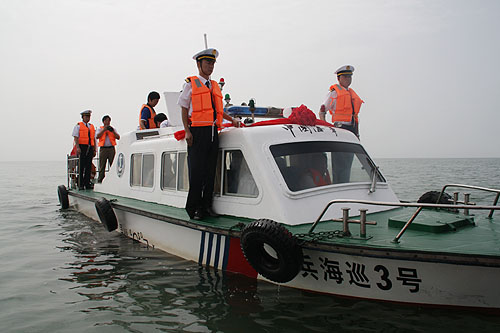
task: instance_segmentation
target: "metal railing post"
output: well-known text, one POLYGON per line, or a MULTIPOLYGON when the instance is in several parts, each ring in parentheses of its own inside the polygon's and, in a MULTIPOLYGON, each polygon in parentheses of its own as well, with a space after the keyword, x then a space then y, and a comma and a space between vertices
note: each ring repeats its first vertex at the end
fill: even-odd
POLYGON ((351 236, 351 234, 349 230, 349 226, 348 222, 349 216, 349 212, 350 208, 342 208, 343 214, 343 235, 346 236, 351 236))
MULTIPOLYGON (((496 206, 499 200, 500 196, 500 192, 498 192, 496 196, 494 201, 493 206, 496 206)), ((491 209, 489 214, 488 217, 489 218, 491 219, 493 215, 494 211, 495 210, 491 209)))
MULTIPOLYGON (((459 192, 454 192, 453 195, 453 204, 456 205, 457 205, 459 197, 459 192)), ((458 212, 458 210, 456 209, 452 210, 455 212, 458 212)))
POLYGON ((419 207, 412 216, 403 227, 393 241, 394 243, 398 243, 403 234, 409 226, 418 215, 423 208, 424 207, 419 207))
MULTIPOLYGON (((468 205, 470 200, 470 193, 464 193, 464 205, 468 205)), ((464 211, 464 215, 469 215, 470 212, 469 209, 465 208, 464 211)))
POLYGON ((360 237, 365 238, 366 238, 366 217, 367 209, 361 209, 359 210, 360 214, 360 237))

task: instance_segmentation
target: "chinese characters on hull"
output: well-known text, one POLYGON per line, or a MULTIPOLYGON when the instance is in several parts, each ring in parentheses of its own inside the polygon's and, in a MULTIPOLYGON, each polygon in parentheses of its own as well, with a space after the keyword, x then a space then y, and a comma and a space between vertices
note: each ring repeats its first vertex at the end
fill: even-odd
POLYGON ((301 275, 305 278, 311 278, 317 280, 322 279, 325 281, 331 281, 339 285, 346 283, 362 288, 377 288, 384 291, 390 291, 396 283, 408 288, 410 293, 418 293, 420 289, 420 284, 422 281, 418 276, 417 269, 406 267, 397 267, 398 272, 396 278, 392 275, 386 266, 378 264, 372 268, 364 264, 353 261, 345 261, 341 266, 341 262, 329 259, 328 257, 319 257, 320 263, 317 269, 309 254, 305 256, 301 275), (368 276, 372 270, 376 276, 371 282, 368 276))

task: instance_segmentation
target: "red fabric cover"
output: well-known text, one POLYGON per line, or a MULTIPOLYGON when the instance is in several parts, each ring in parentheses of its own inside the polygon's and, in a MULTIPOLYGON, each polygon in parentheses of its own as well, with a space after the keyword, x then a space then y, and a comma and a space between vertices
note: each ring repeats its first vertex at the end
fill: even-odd
POLYGON ((76 153, 76 146, 74 142, 73 143, 73 147, 70 153, 70 156, 74 156, 78 155, 76 153))
MULTIPOLYGON (((247 125, 248 127, 255 126, 277 125, 282 124, 293 124, 311 126, 316 126, 318 125, 330 127, 334 127, 333 124, 327 122, 316 118, 316 116, 313 111, 312 111, 302 104, 302 105, 296 108, 293 108, 292 114, 287 118, 281 118, 264 121, 257 122, 251 125, 247 125)), ((185 130, 181 130, 174 133, 175 138, 179 141, 185 138, 185 130)), ((233 126, 232 123, 224 123, 223 126, 224 128, 233 126)), ((240 123, 241 127, 245 127, 244 123, 240 123)))
POLYGON ((293 108, 292 114, 287 118, 281 118, 270 120, 265 121, 257 122, 249 126, 264 126, 268 125, 289 124, 293 124, 311 126, 321 125, 322 126, 333 127, 333 124, 327 122, 316 118, 314 112, 309 109, 304 105, 302 105, 296 108, 293 108))
MULTIPOLYGON (((185 130, 181 130, 174 133, 174 137, 179 141, 185 138, 185 130)), ((222 126, 224 128, 233 127, 233 124, 231 123, 223 123, 222 126)), ((240 123, 241 128, 246 126, 242 123, 240 123)), ((219 128, 218 130, 220 131, 221 129, 219 128)))
POLYGON ((185 130, 181 130, 179 131, 178 131, 174 133, 174 137, 179 141, 185 138, 185 130))

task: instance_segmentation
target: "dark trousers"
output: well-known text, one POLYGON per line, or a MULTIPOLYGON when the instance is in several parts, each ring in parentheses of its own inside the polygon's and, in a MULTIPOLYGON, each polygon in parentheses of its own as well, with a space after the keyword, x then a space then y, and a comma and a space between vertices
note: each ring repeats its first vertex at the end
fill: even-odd
POLYGON ((109 160, 109 165, 111 166, 113 162, 115 154, 115 150, 114 146, 110 146, 112 147, 100 147, 99 152, 99 170, 98 183, 101 183, 105 176, 105 172, 106 164, 109 160))
POLYGON ((219 143, 217 127, 208 126, 206 127, 191 127, 191 131, 193 138, 193 142, 192 146, 188 147, 189 190, 185 208, 191 218, 197 209, 204 209, 211 208, 213 197, 215 176, 219 143))
POLYGON ((80 188, 85 186, 86 187, 91 185, 90 181, 92 160, 94 153, 94 147, 92 146, 80 144, 80 148, 81 152, 79 158, 79 180, 78 185, 80 188))

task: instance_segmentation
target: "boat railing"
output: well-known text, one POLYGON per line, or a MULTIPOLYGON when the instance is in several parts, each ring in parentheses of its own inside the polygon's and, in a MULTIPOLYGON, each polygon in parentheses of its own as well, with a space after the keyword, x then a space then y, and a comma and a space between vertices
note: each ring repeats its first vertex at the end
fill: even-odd
MULTIPOLYGON (((393 240, 394 243, 398 243, 404 233, 422 210, 424 208, 459 209, 464 209, 465 213, 469 210, 488 210, 492 211, 496 210, 500 210, 500 206, 489 206, 465 204, 440 204, 418 203, 394 202, 386 202, 365 200, 343 199, 334 199, 327 203, 320 215, 312 225, 308 233, 312 234, 314 230, 330 207, 335 204, 350 203, 368 205, 392 207, 412 207, 417 208, 415 212, 405 224, 393 240)), ((350 208, 342 208, 343 214, 343 218, 337 220, 343 222, 343 235, 350 236, 349 223, 360 223, 360 233, 361 237, 366 237, 366 224, 374 224, 376 223, 366 221, 366 209, 360 209, 360 220, 349 220, 349 212, 350 208)))
MULTIPOLYGON (((488 192, 493 193, 497 193, 493 202, 493 206, 497 205, 500 198, 500 190, 470 185, 458 184, 446 184, 442 189, 437 199, 436 204, 440 201, 447 188, 451 187, 464 188, 488 192)), ((464 202, 459 202, 458 200, 459 192, 454 192, 453 200, 454 204, 461 203, 470 204, 470 193, 464 193, 464 202)), ((494 211, 493 208, 487 217, 492 218, 494 211)), ((465 214, 468 215, 468 211, 466 211, 465 214)))
MULTIPOLYGON (((68 189, 74 189, 78 187, 79 165, 79 157, 75 155, 67 155, 67 185, 68 189)), ((98 165, 99 158, 97 154, 93 159, 94 166, 98 165)), ((109 165, 107 162, 105 172, 109 172, 109 165)), ((94 176, 92 179, 95 183, 96 179, 94 176)), ((95 175, 97 176, 97 167, 95 175)))

